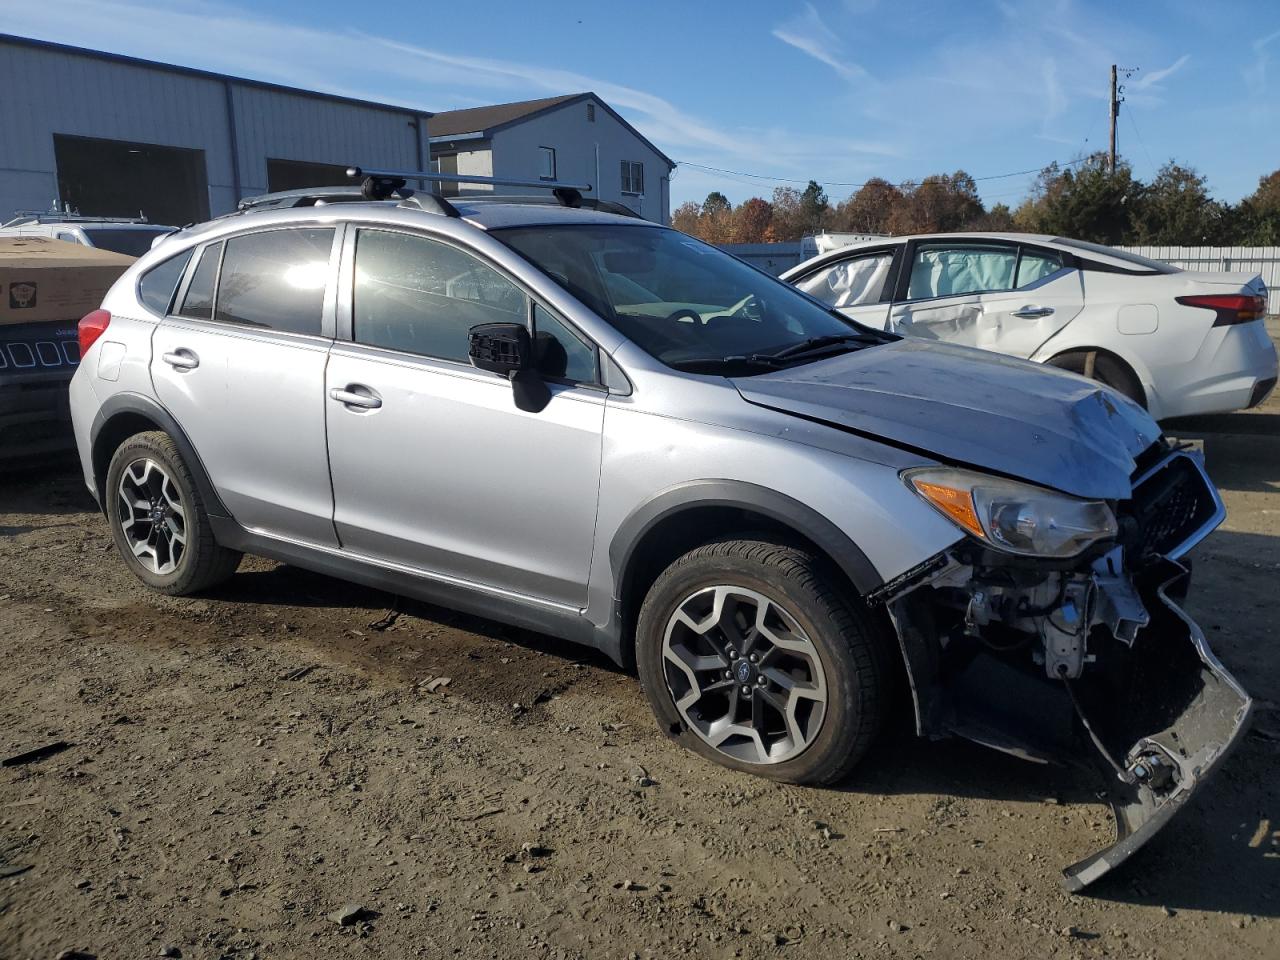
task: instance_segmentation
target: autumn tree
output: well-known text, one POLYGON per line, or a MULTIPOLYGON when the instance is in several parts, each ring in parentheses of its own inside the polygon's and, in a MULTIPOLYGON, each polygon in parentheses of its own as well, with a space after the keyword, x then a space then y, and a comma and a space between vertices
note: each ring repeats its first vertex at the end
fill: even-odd
POLYGON ((833 230, 859 233, 882 234, 887 233, 889 222, 895 208, 903 199, 902 191, 882 178, 872 178, 844 201, 838 204, 833 214, 831 224, 833 230))
POLYGON ((774 241, 786 241, 799 240, 804 233, 803 216, 801 210, 801 193, 793 187, 778 187, 773 190, 771 205, 773 213, 771 220, 770 231, 774 241))
POLYGON ((733 209, 731 203, 724 194, 718 191, 713 191, 707 195, 701 207, 697 236, 710 243, 720 244, 732 242, 733 230, 733 209))
POLYGON ((895 234, 947 232, 968 229, 985 212, 973 178, 962 170, 951 174, 933 175, 925 178, 918 184, 905 184, 903 188, 904 200, 895 206, 888 222, 889 231, 895 234))
POLYGON ((768 233, 773 214, 771 203, 758 197, 752 197, 738 206, 733 215, 733 243, 755 243, 764 242, 768 233))
POLYGON ((699 223, 701 214, 700 207, 696 202, 687 201, 679 206, 671 215, 671 226, 687 234, 695 236, 699 235, 699 223))

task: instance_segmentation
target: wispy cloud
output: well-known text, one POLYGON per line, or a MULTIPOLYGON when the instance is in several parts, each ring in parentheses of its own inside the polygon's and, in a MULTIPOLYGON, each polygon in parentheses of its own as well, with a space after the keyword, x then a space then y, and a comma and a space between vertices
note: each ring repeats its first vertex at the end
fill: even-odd
POLYGON ((1184 54, 1167 67, 1146 73, 1133 83, 1131 89, 1138 91, 1154 91, 1161 82, 1182 69, 1190 60, 1190 54, 1184 54))
MULTIPOLYGON (((313 27, 213 0, 182 0, 159 8, 136 0, 61 0, 55 5, 26 0, 0 0, 0 10, 7 31, 334 93, 434 111, 589 90, 596 92, 674 159, 719 167, 794 176, 831 171, 836 157, 839 171, 853 178, 870 172, 875 159, 897 155, 898 147, 882 139, 847 136, 838 131, 808 133, 777 125, 728 125, 709 122, 659 94, 554 66, 468 53, 458 40, 437 48, 359 31, 313 27)), ((483 40, 476 40, 473 50, 484 50, 483 40)))
MULTIPOLYGON (((1280 29, 1257 39, 1253 42, 1254 58, 1253 62, 1244 68, 1243 74, 1251 95, 1257 98, 1263 98, 1266 92, 1267 84, 1267 69, 1270 62, 1270 54, 1268 48, 1280 38, 1280 29)), ((1269 110, 1270 106, 1269 101, 1264 101, 1264 109, 1269 110)))
POLYGON ((776 38, 828 66, 846 80, 868 78, 867 72, 846 55, 842 41, 827 25, 811 3, 805 3, 803 11, 798 15, 773 29, 772 34, 776 38))

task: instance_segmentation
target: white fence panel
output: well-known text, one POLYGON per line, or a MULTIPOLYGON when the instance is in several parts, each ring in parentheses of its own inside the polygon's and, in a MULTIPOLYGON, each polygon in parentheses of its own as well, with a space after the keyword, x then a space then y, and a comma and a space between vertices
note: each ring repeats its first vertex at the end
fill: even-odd
POLYGON ((1280 314, 1280 247, 1202 247, 1180 246, 1127 246, 1120 249, 1165 262, 1184 269, 1218 272, 1244 272, 1260 274, 1268 289, 1269 295, 1268 314, 1280 314))

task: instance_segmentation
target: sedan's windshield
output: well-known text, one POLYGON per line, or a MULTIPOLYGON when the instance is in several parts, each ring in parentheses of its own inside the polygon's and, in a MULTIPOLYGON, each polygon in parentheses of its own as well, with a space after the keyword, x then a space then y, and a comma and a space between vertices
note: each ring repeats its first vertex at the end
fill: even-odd
POLYGON ((702 242, 674 230, 657 227, 575 224, 571 225, 507 228, 492 233, 541 269, 642 348, 668 365, 697 372, 723 372, 730 367, 759 371, 890 339, 829 311, 791 287, 702 242))

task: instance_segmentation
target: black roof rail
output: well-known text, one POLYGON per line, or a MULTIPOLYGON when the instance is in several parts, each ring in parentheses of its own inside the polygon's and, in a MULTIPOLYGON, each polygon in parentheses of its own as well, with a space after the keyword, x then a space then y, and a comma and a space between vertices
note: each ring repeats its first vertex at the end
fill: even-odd
POLYGON ((498 203, 546 205, 563 205, 638 219, 644 219, 639 213, 621 203, 593 198, 582 198, 575 204, 565 204, 557 197, 549 197, 530 195, 478 194, 465 196, 465 203, 498 203))
MULTIPOLYGON (((437 171, 402 171, 364 168, 351 165, 346 172, 349 178, 362 181, 362 186, 366 193, 374 194, 384 192, 388 194, 402 190, 408 180, 500 186, 513 186, 536 189, 548 189, 562 206, 579 207, 583 202, 582 193, 594 191, 590 183, 567 183, 555 180, 514 178, 442 173, 437 171)), ((372 195, 371 200, 380 198, 372 195)))

